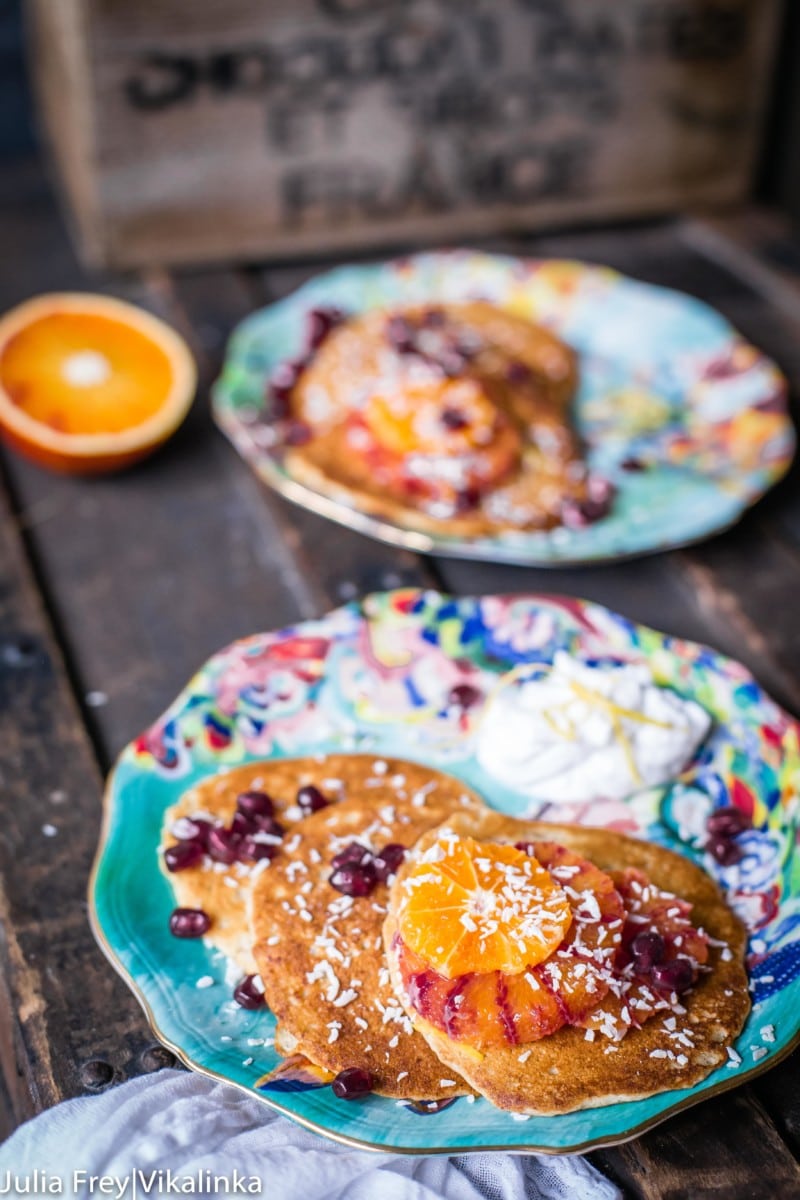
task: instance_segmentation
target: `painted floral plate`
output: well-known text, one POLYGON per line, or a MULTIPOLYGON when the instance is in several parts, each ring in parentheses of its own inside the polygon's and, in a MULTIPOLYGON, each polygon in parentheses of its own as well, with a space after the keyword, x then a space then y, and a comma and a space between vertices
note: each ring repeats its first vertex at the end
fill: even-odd
POLYGON ((800 1035, 800 863, 795 848, 800 780, 800 726, 767 696, 743 667, 709 649, 641 627, 593 603, 549 597, 452 599, 433 592, 408 589, 374 595, 314 621, 239 641, 208 660, 163 717, 125 749, 109 780, 104 828, 90 891, 94 929, 103 949, 143 1003, 156 1034, 190 1066, 256 1093, 276 1108, 320 1133, 364 1147, 420 1152, 460 1152, 487 1148, 563 1152, 625 1140, 686 1106, 743 1082, 787 1054, 800 1035), (698 701, 714 718, 713 730, 690 766, 671 785, 642 791, 623 802, 546 806, 543 818, 594 823, 650 838, 687 855, 716 877, 751 931, 748 962, 754 1007, 730 1061, 693 1089, 556 1116, 520 1120, 480 1100, 453 1099, 436 1111, 375 1096, 345 1104, 308 1072, 285 1070, 271 1044, 275 1024, 270 1013, 245 1011, 233 1003, 224 958, 200 942, 175 940, 167 930, 174 899, 156 861, 162 815, 183 790, 207 774, 250 760, 349 750, 410 758, 457 775, 502 810, 518 816, 532 812, 528 800, 485 775, 474 758, 474 735, 484 698, 502 673, 522 662, 549 663, 560 648, 583 659, 647 661, 658 682, 698 701), (703 851, 707 814, 722 804, 740 807, 751 827, 739 838, 745 856, 734 866, 722 867, 703 851))
POLYGON ((425 254, 386 263, 342 267, 311 281, 287 298, 251 315, 236 329, 212 397, 216 422, 263 480, 296 503, 381 540, 421 552, 542 566, 630 557, 696 541, 729 526, 788 470, 796 439, 788 416, 785 381, 774 364, 740 337, 719 314, 693 297, 629 279, 609 269, 570 261, 518 259, 464 251, 425 254), (513 532, 470 538, 429 533, 362 512, 339 499, 320 494, 292 476, 283 461, 276 425, 272 423, 267 382, 278 364, 302 351, 307 311, 330 304, 347 313, 417 302, 453 301, 483 298, 550 327, 579 352, 581 381, 573 412, 591 470, 614 484, 616 495, 610 514, 584 528, 513 532))

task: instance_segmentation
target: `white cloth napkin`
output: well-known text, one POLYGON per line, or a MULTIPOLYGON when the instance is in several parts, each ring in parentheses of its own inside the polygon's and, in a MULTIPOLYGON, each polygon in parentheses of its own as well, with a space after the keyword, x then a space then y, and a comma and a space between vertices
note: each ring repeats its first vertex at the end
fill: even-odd
POLYGON ((0 1193, 30 1197, 55 1195, 52 1179, 63 1181, 58 1195, 129 1200, 171 1195, 189 1178, 200 1179, 194 1196, 225 1195, 225 1187, 214 1183, 213 1176, 260 1181, 244 1194, 260 1194, 268 1200, 540 1200, 621 1200, 621 1192, 582 1158, 483 1153, 453 1157, 400 1155, 353 1150, 306 1131, 241 1091, 193 1073, 167 1070, 128 1081, 98 1096, 66 1101, 21 1126, 0 1148, 0 1193), (104 1177, 118 1182, 89 1190, 89 1176, 104 1177))

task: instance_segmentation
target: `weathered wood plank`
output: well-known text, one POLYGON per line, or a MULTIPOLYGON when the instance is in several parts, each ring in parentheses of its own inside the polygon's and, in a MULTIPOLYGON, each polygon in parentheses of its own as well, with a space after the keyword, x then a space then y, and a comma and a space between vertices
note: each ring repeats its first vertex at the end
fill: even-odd
POLYGON ((3 1027, 2 1065, 15 1119, 84 1090, 81 1072, 92 1059, 105 1063, 108 1079, 139 1073, 138 1057, 153 1041, 136 1001, 104 960, 93 939, 86 918, 85 891, 99 826, 101 779, 62 661, 31 577, 4 497, 0 497, 0 707, 3 718, 2 790, 5 801, 0 843, 0 973, 5 981, 12 1020, 3 1027))
MULTIPOLYGON (((0 965, 0 1142, 6 1138, 19 1124, 33 1114, 33 1099, 25 1078, 24 1055, 20 1042, 12 1000, 4 974, 4 969, 0 965)), ((5 949, 5 933, 0 925, 0 964, 5 963, 7 956, 5 949)))
POLYGON ((785 1143, 789 1146, 796 1158, 800 1161, 800 1090, 796 1084, 800 1075, 800 1049, 796 1051, 777 1066, 761 1075, 751 1088, 769 1115, 785 1143))
POLYGON ((777 1133, 767 1113, 746 1088, 723 1097, 718 1103, 710 1102, 681 1114, 640 1138, 612 1150, 600 1151, 590 1156, 595 1163, 642 1200, 689 1200, 773 1200, 800 1196, 800 1166, 777 1133))

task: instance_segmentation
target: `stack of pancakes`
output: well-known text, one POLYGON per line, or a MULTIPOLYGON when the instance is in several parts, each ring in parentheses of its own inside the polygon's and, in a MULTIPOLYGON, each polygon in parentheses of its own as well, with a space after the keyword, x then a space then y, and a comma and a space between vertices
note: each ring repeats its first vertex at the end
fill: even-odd
POLYGON ((202 908, 212 920, 206 939, 234 960, 244 975, 254 975, 278 1024, 274 1044, 283 1053, 301 1054, 332 1077, 353 1066, 369 1072, 375 1093, 410 1100, 439 1100, 475 1091, 510 1111, 553 1114, 693 1085, 722 1063, 750 1008, 743 963, 745 934, 711 880, 682 856, 607 830, 514 821, 491 811, 460 780, 415 763, 363 755, 334 755, 247 765, 212 777, 189 790, 165 816, 163 846, 173 844, 177 820, 200 816, 226 824, 233 818, 239 793, 253 789, 267 792, 285 832, 275 857, 253 864, 210 861, 169 875, 179 907, 202 908), (420 1018, 403 991, 392 950, 403 883, 414 862, 443 828, 488 842, 511 843, 548 838, 606 869, 634 867, 644 871, 655 886, 672 891, 693 906, 692 920, 703 927, 710 941, 709 967, 682 1000, 678 1031, 670 1010, 631 1030, 610 1052, 608 1038, 586 1039, 584 1029, 567 1026, 538 1041, 483 1050, 453 1039, 420 1018), (396 872, 364 895, 346 895, 331 884, 335 858, 355 841, 376 856, 386 845, 403 845, 407 856, 396 872), (330 803, 307 816, 295 803, 299 787, 315 785, 330 803), (685 1026, 683 1054, 671 1051, 685 1026))
POLYGON ((570 412, 578 381, 577 357, 570 347, 544 327, 485 300, 369 311, 341 322, 312 351, 291 394, 291 411, 308 436, 285 451, 290 474, 321 494, 338 499, 357 509, 424 531, 473 536, 506 529, 550 529, 564 522, 567 510, 597 508, 596 481, 590 481, 570 412), (372 420, 377 406, 393 414, 389 424, 372 420))

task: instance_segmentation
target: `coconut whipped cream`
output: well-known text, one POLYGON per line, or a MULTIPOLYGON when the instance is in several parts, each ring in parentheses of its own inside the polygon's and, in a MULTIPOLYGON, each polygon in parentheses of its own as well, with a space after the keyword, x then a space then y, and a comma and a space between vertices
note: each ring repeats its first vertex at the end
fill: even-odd
POLYGON ((709 730, 710 717, 700 705, 656 684, 647 665, 589 666, 559 651, 550 670, 541 677, 504 681, 488 704, 478 732, 477 758, 485 770, 503 783, 546 802, 587 801, 597 798, 621 799, 639 790, 672 781, 685 767, 709 730))

